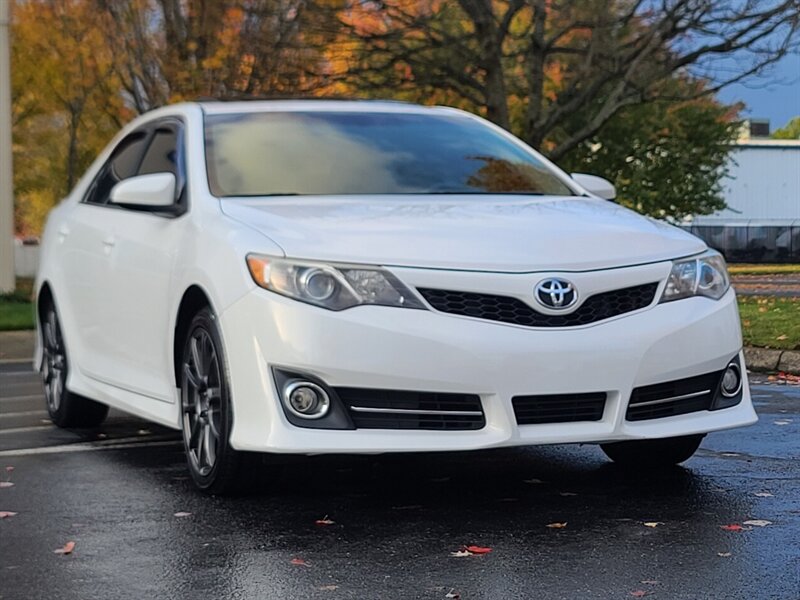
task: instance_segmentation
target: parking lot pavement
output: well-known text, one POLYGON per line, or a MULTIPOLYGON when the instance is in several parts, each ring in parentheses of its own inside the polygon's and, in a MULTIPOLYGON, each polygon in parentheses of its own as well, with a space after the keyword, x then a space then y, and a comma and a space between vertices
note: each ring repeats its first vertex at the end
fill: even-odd
POLYGON ((187 479, 177 434, 116 412, 96 431, 61 431, 48 424, 37 380, 27 365, 0 365, 0 470, 0 481, 0 510, 18 514, 0 519, 0 596, 3 600, 108 598, 371 599, 461 598, 466 599, 549 598, 760 599, 799 599, 800 593, 800 387, 756 384, 753 389, 761 420, 755 427, 710 435, 695 459, 665 474, 629 474, 606 462, 597 448, 561 446, 462 453, 360 457, 302 457, 265 465, 257 474, 267 485, 255 495, 234 499, 205 497, 195 492, 187 479), (471 544, 492 548, 489 554, 452 557, 451 553, 471 544), (69 556, 52 552, 70 541, 76 544, 69 556), (315 524, 326 516, 333 524, 315 524))

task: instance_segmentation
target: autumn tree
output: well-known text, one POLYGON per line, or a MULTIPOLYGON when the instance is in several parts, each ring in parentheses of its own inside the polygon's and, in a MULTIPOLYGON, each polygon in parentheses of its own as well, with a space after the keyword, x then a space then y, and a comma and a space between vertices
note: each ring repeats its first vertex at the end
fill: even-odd
POLYGON ((113 54, 104 43, 102 33, 109 25, 90 0, 29 0, 15 3, 12 10, 12 80, 15 189, 19 230, 38 231, 48 209, 72 188, 80 175, 126 118, 112 66, 113 54))
POLYGON ((681 101, 714 94, 727 85, 753 77, 799 46, 800 0, 748 0, 741 2, 718 2, 714 0, 507 0, 378 0, 371 2, 353 2, 341 18, 347 29, 345 45, 358 38, 361 51, 342 61, 345 68, 337 75, 355 88, 379 95, 389 93, 424 99, 430 90, 439 90, 476 109, 557 160, 600 131, 604 124, 626 107, 661 101, 681 101), (708 83, 702 86, 686 86, 677 94, 669 82, 679 75, 708 83))
POLYGON ((223 98, 310 93, 319 87, 319 81, 310 74, 322 58, 324 48, 337 32, 336 12, 343 7, 343 0, 217 0, 210 2, 175 0, 96 0, 113 22, 113 27, 105 31, 109 45, 120 49, 117 72, 124 86, 125 95, 138 113, 170 102, 206 96, 223 98))

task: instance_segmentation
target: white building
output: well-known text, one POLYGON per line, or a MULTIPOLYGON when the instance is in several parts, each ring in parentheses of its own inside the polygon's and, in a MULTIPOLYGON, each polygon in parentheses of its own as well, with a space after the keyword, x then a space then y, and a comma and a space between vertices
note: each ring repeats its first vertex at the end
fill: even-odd
POLYGON ((744 139, 739 142, 730 156, 729 175, 724 182, 724 194, 728 208, 711 215, 695 217, 688 227, 712 246, 723 252, 730 262, 800 262, 800 140, 744 139))

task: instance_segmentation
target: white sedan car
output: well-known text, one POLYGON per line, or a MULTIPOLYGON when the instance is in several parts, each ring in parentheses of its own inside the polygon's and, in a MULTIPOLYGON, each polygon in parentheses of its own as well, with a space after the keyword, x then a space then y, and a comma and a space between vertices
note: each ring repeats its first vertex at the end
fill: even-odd
POLYGON ((537 444, 598 443, 615 462, 640 465, 671 465, 689 459, 706 433, 756 422, 747 384, 737 306, 722 257, 694 236, 611 203, 613 186, 595 176, 568 175, 504 130, 461 110, 389 102, 273 101, 185 104, 162 108, 136 119, 117 136, 48 220, 36 290, 40 338, 37 354, 50 415, 60 427, 98 426, 111 406, 182 431, 190 472, 198 487, 210 493, 228 493, 244 480, 253 453, 369 453, 463 450, 537 444))

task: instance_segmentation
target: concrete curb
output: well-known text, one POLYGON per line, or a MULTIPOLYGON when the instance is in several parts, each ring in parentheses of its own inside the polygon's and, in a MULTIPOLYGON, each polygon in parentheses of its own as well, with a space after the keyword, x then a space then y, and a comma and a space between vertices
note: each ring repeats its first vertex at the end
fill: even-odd
MULTIPOLYGON (((800 376, 800 351, 768 349, 762 348, 746 347, 744 350, 748 369, 757 372, 774 372, 779 371, 800 376)), ((10 332, 0 332, 0 362, 19 362, 32 358, 34 350, 34 331, 12 331, 10 332)))
POLYGON ((0 362, 20 362, 21 359, 27 359, 32 360, 35 344, 34 331, 30 330, 24 331, 4 331, 0 332, 0 362))

